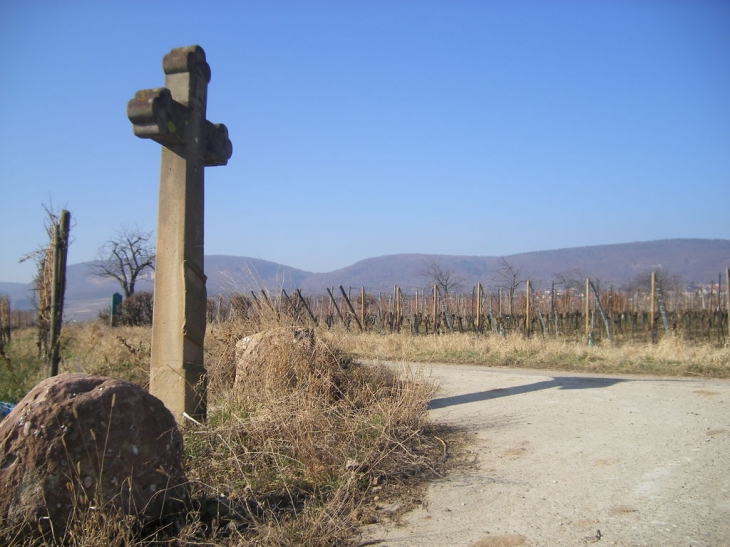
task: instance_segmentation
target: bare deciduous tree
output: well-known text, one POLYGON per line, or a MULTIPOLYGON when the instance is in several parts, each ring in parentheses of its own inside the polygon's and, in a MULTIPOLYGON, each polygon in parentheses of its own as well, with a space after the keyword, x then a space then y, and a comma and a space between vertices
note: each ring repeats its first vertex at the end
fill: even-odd
POLYGON ((108 241, 99 249, 98 260, 91 267, 92 272, 99 277, 114 279, 122 288, 125 299, 134 294, 135 290, 135 285, 140 276, 148 269, 154 269, 155 251, 152 241, 152 232, 145 231, 136 226, 132 227, 125 226, 117 232, 116 237, 108 241))
POLYGON ((430 284, 435 284, 444 295, 449 294, 461 288, 465 278, 458 275, 456 271, 452 269, 443 267, 434 259, 429 257, 425 260, 423 268, 419 271, 421 276, 427 278, 430 284))
MULTIPOLYGON (((677 288, 679 277, 661 269, 659 269, 654 272, 657 286, 662 290, 667 290, 671 287, 677 288)), ((636 275, 632 281, 628 285, 628 289, 633 291, 636 290, 649 291, 651 286, 651 271, 647 271, 636 275)))
POLYGON ((566 271, 555 273, 555 282, 566 289, 573 290, 582 290, 585 285, 585 280, 588 276, 579 268, 572 268, 566 271))
POLYGON ((506 290, 509 298, 509 314, 513 315, 513 304, 515 295, 517 288, 526 281, 520 278, 521 276, 522 268, 516 266, 502 257, 500 261, 500 266, 497 270, 493 279, 496 285, 506 290))
POLYGON ((119 323, 123 325, 136 326, 149 326, 152 324, 153 312, 153 293, 146 291, 141 291, 133 294, 122 303, 119 319, 119 323))

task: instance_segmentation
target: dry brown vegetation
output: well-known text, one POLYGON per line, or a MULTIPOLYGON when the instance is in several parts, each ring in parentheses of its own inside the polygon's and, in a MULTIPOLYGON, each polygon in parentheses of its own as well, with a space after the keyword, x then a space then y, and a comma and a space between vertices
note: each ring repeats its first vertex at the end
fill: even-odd
MULTIPOLYGON (((320 337, 307 355, 283 352, 269 357, 289 367, 297 381, 282 384, 278 379, 282 368, 261 369, 262 382, 245 382, 235 389, 232 380, 235 341, 260 329, 261 324, 228 323, 208 329, 206 360, 209 372, 209 414, 207 422, 183 424, 187 472, 194 499, 186 514, 163 528, 146 526, 112 512, 78 510, 62 543, 73 546, 120 545, 302 545, 321 546, 352 545, 359 525, 389 517, 386 511, 378 510, 376 500, 405 495, 400 509, 405 511, 415 494, 408 495, 418 482, 434 475, 443 463, 443 442, 427 419, 426 406, 435 389, 424 378, 398 376, 387 368, 355 364, 340 348, 341 339, 331 334, 320 337), (277 378, 266 379, 267 374, 277 374, 277 378)), ((150 328, 111 328, 98 323, 70 326, 64 330, 62 372, 77 371, 115 376, 146 385, 150 348, 150 328)), ((30 330, 26 337, 16 332, 16 350, 30 350, 21 340, 32 337, 30 330)), ((50 545, 55 543, 47 538, 24 545, 50 545)))
MULTIPOLYGON (((593 372, 720 377, 730 377, 730 349, 667 337, 658 344, 586 345, 567 340, 537 337, 461 334, 417 336, 406 334, 349 333, 342 329, 317 329, 316 342, 304 357, 284 349, 268 358, 287 366, 294 381, 281 382, 281 366, 263 367, 256 382, 244 382, 234 389, 235 343, 243 337, 282 323, 274 315, 265 321, 210 324, 206 340, 206 364, 209 374, 209 417, 205 423, 184 423, 188 478, 192 484, 193 501, 187 513, 164 528, 145 527, 132 519, 102 511, 78 511, 64 544, 75 546, 126 545, 300 545, 325 546, 356 544, 358 526, 398 515, 419 501, 418 485, 444 467, 444 434, 428 421, 426 407, 435 387, 422 377, 396 376, 388 367, 358 364, 355 360, 461 363, 593 372), (399 510, 391 515, 377 504, 398 499, 399 510)), ((143 327, 110 328, 101 322, 64 327, 62 372, 77 371, 123 378, 147 387, 151 329, 143 327)), ((16 331, 6 349, 17 370, 27 374, 27 389, 39 378, 32 356, 37 350, 34 331, 16 331)))
POLYGON ((730 378, 730 346, 720 347, 714 344, 692 343, 677 337, 666 336, 658 344, 640 343, 615 346, 604 344, 591 346, 563 338, 533 337, 529 339, 520 334, 501 336, 492 334, 481 336, 470 333, 415 337, 408 334, 378 335, 373 332, 344 338, 342 348, 354 357, 368 360, 471 364, 491 366, 573 371, 612 374, 647 374, 663 376, 693 376, 723 378, 730 378))

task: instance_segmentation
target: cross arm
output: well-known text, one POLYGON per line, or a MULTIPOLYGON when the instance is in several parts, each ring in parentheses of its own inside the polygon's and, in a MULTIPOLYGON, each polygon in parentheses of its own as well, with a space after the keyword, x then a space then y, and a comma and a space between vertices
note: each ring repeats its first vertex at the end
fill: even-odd
MULTIPOLYGON (((136 136, 142 138, 149 138, 171 150, 182 157, 186 157, 187 131, 189 120, 189 108, 173 99, 170 91, 165 87, 138 91, 133 99, 129 101, 127 108, 127 115, 133 126, 133 131, 136 136)), ((228 130, 224 124, 214 124, 206 120, 204 124, 205 142, 203 158, 205 166, 213 166, 226 165, 232 154, 232 144, 228 136, 228 130)))

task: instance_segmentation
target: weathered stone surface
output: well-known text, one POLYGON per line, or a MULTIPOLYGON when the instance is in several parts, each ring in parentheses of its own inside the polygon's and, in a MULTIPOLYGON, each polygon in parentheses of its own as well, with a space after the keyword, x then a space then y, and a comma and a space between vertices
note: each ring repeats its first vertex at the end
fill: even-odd
POLYGON ((315 339, 314 330, 300 327, 282 327, 260 332, 240 340, 236 345, 236 374, 235 385, 240 386, 244 381, 248 385, 254 385, 266 390, 279 390, 291 388, 308 378, 315 370, 315 339))
POLYGON ((126 513, 141 517, 145 521, 168 517, 181 509, 188 494, 182 462, 183 441, 174 418, 161 401, 134 384, 115 379, 81 374, 66 374, 47 379, 36 385, 0 424, 0 529, 6 534, 22 528, 52 530, 56 538, 63 531, 70 516, 93 507, 99 509, 111 504, 126 513))
POLYGON ((162 400, 179 422, 185 413, 199 419, 205 419, 207 410, 207 396, 203 353, 206 324, 206 277, 204 273, 204 167, 226 165, 233 151, 225 125, 211 123, 206 119, 207 87, 211 77, 211 71, 202 47, 195 45, 171 50, 164 58, 165 87, 138 91, 128 105, 127 111, 135 135, 142 138, 150 138, 163 145, 161 162, 155 274, 152 346, 150 369, 150 392, 162 400))

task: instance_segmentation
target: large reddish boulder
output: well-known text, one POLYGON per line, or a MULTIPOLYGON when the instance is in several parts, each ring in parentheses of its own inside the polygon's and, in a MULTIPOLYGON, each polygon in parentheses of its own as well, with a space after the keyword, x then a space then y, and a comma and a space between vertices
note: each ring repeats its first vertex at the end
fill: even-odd
POLYGON ((66 374, 47 379, 36 385, 0 424, 0 529, 6 537, 0 537, 0 543, 23 531, 40 530, 58 536, 66 529, 69 519, 88 511, 111 507, 146 521, 169 517, 182 510, 188 494, 182 459, 183 441, 173 416, 160 401, 138 386, 117 379, 79 374, 66 374))

